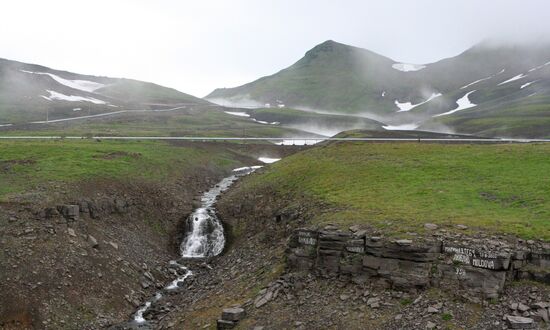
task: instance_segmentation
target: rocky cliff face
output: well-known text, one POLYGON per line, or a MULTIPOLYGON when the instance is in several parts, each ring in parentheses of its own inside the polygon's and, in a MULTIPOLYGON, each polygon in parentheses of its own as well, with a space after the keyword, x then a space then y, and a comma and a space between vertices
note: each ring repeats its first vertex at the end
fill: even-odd
POLYGON ((383 283, 386 287, 398 290, 425 289, 433 286, 448 288, 454 288, 455 292, 463 292, 478 302, 484 299, 498 298, 506 283, 519 279, 530 279, 550 284, 550 246, 544 243, 512 246, 500 241, 488 242, 477 248, 470 238, 458 240, 441 238, 437 239, 428 238, 392 240, 374 236, 367 236, 364 231, 349 233, 337 231, 321 231, 298 229, 291 237, 287 254, 290 270, 309 271, 322 276, 333 277, 343 276, 356 283, 375 281, 383 283))
MULTIPOLYGON (((476 329, 545 328, 549 318, 550 292, 548 285, 549 262, 547 241, 525 241, 512 237, 468 233, 464 225, 455 232, 444 231, 433 224, 426 234, 407 239, 397 239, 365 227, 351 226, 349 231, 330 226, 320 228, 312 225, 318 205, 305 203, 297 204, 269 191, 254 191, 237 196, 231 191, 220 200, 218 207, 229 231, 234 234, 227 252, 218 262, 228 265, 224 258, 231 258, 230 267, 235 275, 235 281, 224 280, 224 301, 211 316, 210 324, 215 324, 217 318, 222 326, 265 329, 293 328, 302 329, 316 328, 339 329, 430 329, 451 327, 476 329), (223 318, 223 308, 240 307, 245 315, 237 321, 229 321, 223 318), (261 284, 250 289, 236 289, 242 277, 262 279, 261 284), (284 263, 286 270, 270 272, 264 263, 258 268, 267 253, 270 257, 274 270, 280 266, 276 259, 284 263), (265 282, 265 273, 277 276, 270 283, 265 282), (280 252, 282 244, 286 246, 284 254, 280 252)), ((198 311, 184 316, 198 315, 198 311)), ((241 191, 238 184, 234 191, 241 191)))
POLYGON ((178 255, 178 238, 184 218, 192 209, 193 197, 214 182, 220 174, 203 172, 195 176, 185 177, 163 185, 143 182, 128 183, 96 180, 91 184, 87 182, 59 188, 55 194, 50 191, 48 200, 44 199, 36 200, 36 194, 28 194, 20 197, 17 202, 0 203, 0 232, 2 275, 0 286, 0 328, 5 329, 96 329, 127 320, 137 307, 159 287, 163 286, 172 276, 168 261, 178 255))

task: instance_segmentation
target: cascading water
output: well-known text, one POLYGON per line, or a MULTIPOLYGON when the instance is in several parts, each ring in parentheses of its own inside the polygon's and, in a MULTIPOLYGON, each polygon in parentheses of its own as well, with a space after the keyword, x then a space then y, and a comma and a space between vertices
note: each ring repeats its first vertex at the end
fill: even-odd
MULTIPOLYGON (((182 258, 204 258, 218 255, 222 252, 225 245, 225 239, 223 227, 216 214, 214 205, 220 194, 226 190, 240 177, 251 173, 262 166, 253 166, 251 167, 244 167, 233 170, 234 174, 224 179, 208 191, 204 193, 201 199, 201 207, 197 208, 189 217, 186 224, 186 234, 180 246, 180 249, 182 258)), ((156 293, 154 297, 143 304, 134 315, 134 322, 141 324, 145 323, 144 313, 150 308, 152 304, 163 298, 162 292, 177 289, 188 277, 193 275, 192 271, 185 266, 175 261, 171 261, 170 266, 179 276, 160 291, 156 293)))

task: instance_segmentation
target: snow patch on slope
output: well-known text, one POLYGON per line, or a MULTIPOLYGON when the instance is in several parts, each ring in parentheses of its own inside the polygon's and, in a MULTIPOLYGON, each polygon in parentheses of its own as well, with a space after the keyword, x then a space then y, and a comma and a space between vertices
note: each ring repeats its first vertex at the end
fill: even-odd
POLYGON ((107 103, 103 101, 93 98, 84 97, 80 96, 68 95, 64 95, 64 94, 49 90, 46 91, 50 93, 50 95, 48 96, 41 95, 41 97, 49 101, 58 100, 72 102, 90 102, 96 104, 101 104, 103 105, 107 103))
POLYGON ((409 102, 402 103, 395 99, 395 103, 398 108, 399 108, 398 112, 404 112, 409 111, 414 108, 418 106, 422 105, 442 95, 441 93, 432 93, 432 94, 427 100, 417 104, 413 104, 409 102))
POLYGON ((464 89, 482 81, 484 81, 492 78, 503 73, 505 70, 506 69, 502 69, 501 71, 491 76, 480 79, 466 85, 460 88, 460 89, 464 89))
POLYGON ((59 83, 65 86, 75 89, 87 92, 93 92, 98 89, 105 87, 107 85, 91 81, 83 80, 71 80, 65 79, 51 73, 35 72, 23 70, 19 70, 22 72, 31 74, 44 75, 50 76, 54 80, 59 83))
POLYGON ((252 118, 252 121, 262 124, 267 125, 278 125, 281 123, 279 122, 269 122, 258 120, 254 118, 252 118))
POLYGON ((413 64, 405 63, 396 63, 392 65, 392 68, 404 72, 418 71, 423 69, 427 67, 424 65, 413 64))
POLYGON ((503 85, 507 83, 521 79, 527 76, 523 74, 518 74, 520 75, 517 75, 505 81, 498 84, 498 86, 503 85))
POLYGON ((414 130, 418 128, 419 126, 419 125, 415 123, 410 123, 412 124, 391 125, 387 125, 382 127, 386 130, 414 130))
POLYGON ((473 85, 482 81, 484 81, 492 78, 494 76, 491 76, 477 80, 462 87, 459 89, 464 89, 473 85))
POLYGON ((258 160, 264 163, 269 164, 274 163, 280 160, 281 160, 281 158, 277 158, 263 157, 259 157, 258 160))
POLYGON ((432 117, 437 117, 451 114, 456 112, 459 111, 477 106, 476 104, 472 103, 469 99, 469 95, 475 92, 476 90, 467 93, 461 98, 456 101, 458 107, 450 111, 440 114, 435 115, 432 117))
POLYGON ((244 112, 236 112, 228 111, 224 111, 224 113, 235 116, 244 117, 250 117, 250 115, 244 112))
POLYGON ((524 84, 520 86, 520 89, 522 89, 529 86, 530 85, 538 81, 539 80, 534 80, 536 81, 532 81, 524 84))

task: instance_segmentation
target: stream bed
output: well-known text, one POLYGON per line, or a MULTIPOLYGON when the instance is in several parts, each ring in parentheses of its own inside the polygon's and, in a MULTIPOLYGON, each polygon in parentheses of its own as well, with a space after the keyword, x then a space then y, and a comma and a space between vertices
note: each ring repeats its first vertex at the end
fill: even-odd
POLYGON ((186 259, 208 258, 219 255, 223 251, 225 244, 225 238, 223 226, 216 213, 215 206, 218 197, 232 185, 238 178, 250 174, 263 166, 253 166, 234 169, 232 175, 225 178, 209 190, 202 195, 200 207, 194 210, 192 214, 187 218, 185 226, 185 235, 180 246, 180 251, 181 259, 177 261, 174 260, 170 261, 169 267, 175 275, 175 279, 163 288, 156 292, 154 296, 142 304, 134 314, 131 322, 134 328, 145 329, 151 328, 144 316, 151 306, 163 298, 165 294, 177 289, 188 277, 193 276, 193 271, 183 264, 186 259))

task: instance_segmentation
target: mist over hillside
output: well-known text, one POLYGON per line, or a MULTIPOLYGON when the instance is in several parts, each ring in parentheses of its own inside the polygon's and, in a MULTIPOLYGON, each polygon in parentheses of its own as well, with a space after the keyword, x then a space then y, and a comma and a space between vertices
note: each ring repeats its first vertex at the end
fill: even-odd
POLYGON ((206 101, 178 91, 174 89, 161 86, 151 83, 128 79, 91 76, 51 69, 43 66, 18 62, 4 59, 0 59, 0 124, 6 125, 38 121, 55 120, 61 118, 68 118, 99 115, 130 109, 166 109, 187 104, 207 104, 206 101))
POLYGON ((550 133, 545 129, 550 113, 550 43, 514 43, 489 40, 478 44, 456 56, 428 64, 416 64, 400 63, 370 51, 329 40, 311 49, 295 64, 274 74, 235 88, 216 89, 205 98, 212 101, 251 107, 258 107, 265 104, 278 105, 322 113, 338 113, 370 118, 384 123, 393 129, 410 129, 421 128, 443 132, 453 132, 492 136, 525 137, 549 137, 550 133), (521 121, 526 115, 530 119, 521 121))

